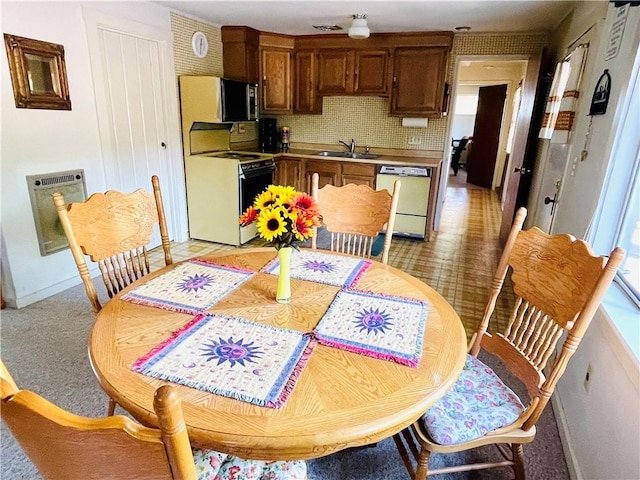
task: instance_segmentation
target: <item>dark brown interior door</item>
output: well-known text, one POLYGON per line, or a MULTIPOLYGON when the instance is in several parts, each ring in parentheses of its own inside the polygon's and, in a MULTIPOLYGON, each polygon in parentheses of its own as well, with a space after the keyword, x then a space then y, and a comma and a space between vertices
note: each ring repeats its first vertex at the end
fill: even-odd
POLYGON ((486 188, 491 188, 495 169, 504 104, 506 96, 507 84, 492 86, 480 87, 479 91, 478 106, 475 120, 473 138, 473 146, 468 156, 466 165, 467 175, 467 182, 476 185, 486 188))

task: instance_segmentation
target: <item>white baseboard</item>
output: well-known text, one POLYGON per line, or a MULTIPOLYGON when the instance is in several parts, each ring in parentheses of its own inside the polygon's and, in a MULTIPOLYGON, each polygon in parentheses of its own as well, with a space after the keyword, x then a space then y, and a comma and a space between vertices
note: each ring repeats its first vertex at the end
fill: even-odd
POLYGON ((551 398, 551 401, 555 416, 560 438, 571 480, 580 480, 584 478, 580 470, 572 445, 568 427, 561 400, 558 390, 557 388, 551 398))
POLYGON ((10 302, 7 302, 9 306, 19 309, 44 299, 68 289, 81 283, 81 278, 77 275, 68 279, 42 289, 36 292, 31 293, 22 297, 16 298, 15 305, 11 305, 10 302))

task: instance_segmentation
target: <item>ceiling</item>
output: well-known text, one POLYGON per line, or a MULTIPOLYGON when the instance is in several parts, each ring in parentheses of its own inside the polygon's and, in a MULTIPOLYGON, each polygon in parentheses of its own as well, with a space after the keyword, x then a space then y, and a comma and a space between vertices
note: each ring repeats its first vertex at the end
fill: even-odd
POLYGON ((311 0, 279 1, 211 0, 207 1, 179 0, 168 1, 159 0, 155 2, 215 25, 246 25, 262 31, 295 35, 323 34, 319 30, 313 29, 313 25, 339 25, 344 29, 336 33, 346 33, 353 14, 366 14, 371 33, 423 31, 453 31, 458 26, 470 26, 472 33, 495 32, 549 32, 556 28, 575 5, 583 2, 554 0, 510 0, 488 1, 452 0, 422 0, 404 1, 382 0, 369 1, 311 0))

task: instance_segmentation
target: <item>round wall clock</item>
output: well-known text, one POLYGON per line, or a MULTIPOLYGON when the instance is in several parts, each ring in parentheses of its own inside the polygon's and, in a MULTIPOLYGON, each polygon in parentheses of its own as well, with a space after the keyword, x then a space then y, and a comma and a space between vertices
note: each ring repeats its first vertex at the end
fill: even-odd
POLYGON ((192 48, 194 53, 197 57, 202 58, 206 56, 208 51, 208 41, 206 35, 202 32, 198 31, 193 34, 192 41, 192 48))

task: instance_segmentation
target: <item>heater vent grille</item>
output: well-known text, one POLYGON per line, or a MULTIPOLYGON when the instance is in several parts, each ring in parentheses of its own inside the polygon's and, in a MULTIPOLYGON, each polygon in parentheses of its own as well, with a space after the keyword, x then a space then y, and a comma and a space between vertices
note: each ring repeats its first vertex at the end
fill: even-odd
POLYGON ((56 172, 48 174, 32 175, 26 177, 28 186, 33 214, 41 255, 45 256, 69 247, 68 242, 60 221, 51 195, 56 192, 62 193, 67 204, 86 200, 86 188, 83 169, 70 171, 56 172))

